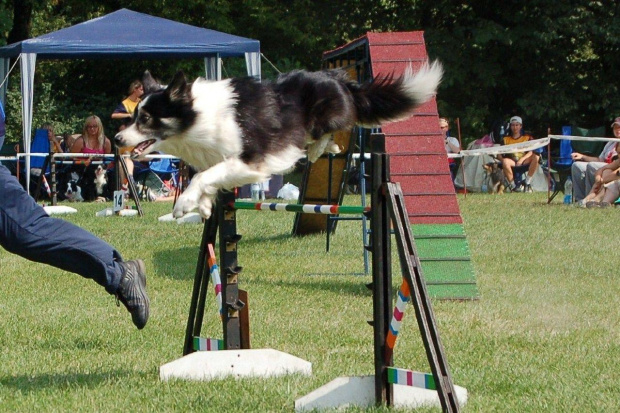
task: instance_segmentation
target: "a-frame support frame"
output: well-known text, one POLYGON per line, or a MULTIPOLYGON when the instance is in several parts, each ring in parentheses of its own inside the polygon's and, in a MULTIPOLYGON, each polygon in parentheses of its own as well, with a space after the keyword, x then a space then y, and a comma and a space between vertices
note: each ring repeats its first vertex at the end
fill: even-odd
MULTIPOLYGON (((417 393, 405 391, 404 386, 399 386, 398 390, 388 378, 389 371, 394 370, 393 365, 392 349, 388 348, 387 338, 392 314, 391 261, 391 222, 394 227, 403 276, 411 293, 422 338, 432 372, 435 389, 444 412, 459 412, 459 403, 434 318, 430 301, 408 220, 402 192, 399 185, 390 182, 389 169, 389 156, 384 153, 372 153, 371 243, 373 279, 372 287, 373 293, 374 369, 374 405, 403 406, 420 406, 429 401, 427 396, 421 397, 417 393)), ((335 407, 353 404, 369 404, 368 394, 370 391, 368 377, 348 378, 341 377, 305 396, 297 400, 295 404, 298 411, 335 407)), ((379 134, 372 136, 378 141, 383 137, 379 134)))

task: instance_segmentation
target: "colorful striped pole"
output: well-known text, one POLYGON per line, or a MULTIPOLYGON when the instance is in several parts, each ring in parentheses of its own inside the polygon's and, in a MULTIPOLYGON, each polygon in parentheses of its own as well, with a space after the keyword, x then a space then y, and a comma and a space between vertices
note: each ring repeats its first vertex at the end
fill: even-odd
POLYGON ((211 279, 214 286, 216 298, 220 315, 221 316, 223 315, 222 298, 222 285, 220 277, 219 268, 215 256, 213 244, 208 244, 208 249, 209 253, 208 262, 211 279))
POLYGON ((216 351, 224 349, 224 344, 223 340, 209 338, 195 337, 193 339, 193 344, 194 350, 199 351, 216 351))
POLYGON ((370 207, 354 206, 327 205, 309 204, 297 204, 275 203, 258 203, 239 201, 235 201, 234 204, 229 204, 230 207, 235 209, 252 210, 284 211, 301 213, 318 214, 361 214, 370 211, 370 207))
POLYGON ((387 367, 387 371, 388 383, 403 385, 427 389, 433 390, 437 390, 436 384, 433 375, 428 373, 421 373, 408 370, 391 367, 387 367))
POLYGON ((398 335, 407 302, 409 302, 411 297, 409 286, 404 278, 397 295, 397 299, 392 318, 386 339, 386 354, 385 359, 388 364, 392 357, 395 345, 396 339, 398 335))

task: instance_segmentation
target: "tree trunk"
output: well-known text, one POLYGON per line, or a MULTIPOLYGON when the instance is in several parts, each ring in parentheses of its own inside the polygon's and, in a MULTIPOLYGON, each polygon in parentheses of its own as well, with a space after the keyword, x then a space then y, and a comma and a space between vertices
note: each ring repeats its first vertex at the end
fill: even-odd
POLYGON ((32 16, 33 6, 33 0, 13 0, 13 10, 14 14, 13 19, 13 26, 8 36, 7 43, 10 44, 30 38, 30 33, 32 16))

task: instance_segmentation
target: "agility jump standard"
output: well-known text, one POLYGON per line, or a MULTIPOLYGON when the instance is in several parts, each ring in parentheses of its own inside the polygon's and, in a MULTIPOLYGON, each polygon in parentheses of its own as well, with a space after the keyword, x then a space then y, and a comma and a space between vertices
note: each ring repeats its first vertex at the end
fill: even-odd
MULTIPOLYGON (((199 352, 210 353, 215 357, 225 357, 225 353, 233 353, 237 364, 243 357, 240 349, 249 349, 249 319, 241 313, 247 309, 247 295, 243 296, 238 288, 238 277, 242 270, 237 261, 237 243, 242 239, 236 230, 236 209, 243 209, 321 213, 364 213, 371 218, 372 285, 373 301, 374 361, 375 371, 372 377, 374 385, 374 404, 394 405, 395 397, 393 384, 402 384, 436 390, 444 412, 459 412, 459 406, 449 370, 436 326, 414 243, 400 186, 389 182, 389 159, 386 154, 372 153, 372 208, 352 207, 235 202, 233 192, 220 192, 216 212, 205 224, 196 271, 183 351, 184 357, 190 357, 196 354, 196 350, 208 348, 215 350, 240 350, 234 351, 199 352), (432 374, 419 373, 393 367, 394 331, 390 332, 390 322, 392 317, 391 258, 391 223, 393 223, 403 272, 403 278, 416 311, 416 316, 432 374), (219 235, 222 309, 221 314, 224 336, 223 340, 205 339, 200 336, 209 277, 209 268, 213 269, 215 240, 219 227, 219 235)), ((333 406, 314 404, 315 393, 326 394, 321 388, 295 401, 296 409, 301 410, 333 406)), ((182 362, 184 358, 160 367, 160 377, 164 378, 164 368, 177 362, 182 362)), ((209 379, 214 376, 191 377, 170 375, 166 377, 209 379)), ((403 306, 398 304, 402 318, 403 306)), ((352 399, 345 403, 354 403, 359 400, 352 399)), ((362 389, 366 398, 369 392, 362 389)), ((346 396, 348 391, 339 391, 346 396)))

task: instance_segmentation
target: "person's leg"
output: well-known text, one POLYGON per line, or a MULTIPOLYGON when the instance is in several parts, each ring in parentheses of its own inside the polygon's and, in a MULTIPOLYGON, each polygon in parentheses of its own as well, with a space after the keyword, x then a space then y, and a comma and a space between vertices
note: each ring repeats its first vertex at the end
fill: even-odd
POLYGON ((540 157, 538 154, 534 153, 528 158, 528 163, 525 164, 529 165, 529 167, 527 173, 525 181, 526 186, 531 186, 531 182, 538 168, 539 164, 540 157))
POLYGON ((613 205, 615 202, 620 196, 620 181, 615 181, 608 184, 605 190, 605 194, 602 200, 603 202, 607 202, 613 205))
POLYGON ((590 192, 595 181, 595 177, 596 171, 607 164, 603 162, 590 162, 586 164, 585 175, 585 189, 586 193, 590 192))
POLYGON ((504 173, 504 175, 509 184, 511 190, 514 190, 515 186, 514 180, 514 176, 512 168, 515 164, 515 161, 512 159, 504 156, 502 159, 502 169, 504 173))
POLYGON ((140 260, 123 262, 120 253, 107 243, 85 230, 66 221, 49 217, 43 208, 30 197, 4 166, 0 167, 0 245, 9 251, 32 261, 43 263, 78 274, 85 278, 91 279, 105 288, 108 293, 117 295, 129 310, 136 325, 140 328, 144 327, 148 318, 149 308, 149 300, 146 294, 146 283, 144 265, 140 260))
POLYGON ((93 280, 104 287, 111 294, 116 293, 122 273, 118 261, 122 261, 121 255, 108 244, 90 233, 66 221, 49 217, 45 211, 25 192, 21 186, 5 167, 0 167, 0 186, 2 193, 0 200, 0 244, 8 251, 33 261, 44 263, 72 272, 93 280))
POLYGON ((584 199, 588 193, 585 189, 585 175, 586 167, 588 163, 584 162, 574 162, 571 166, 571 176, 573 191, 573 198, 574 202, 578 202, 584 199))

